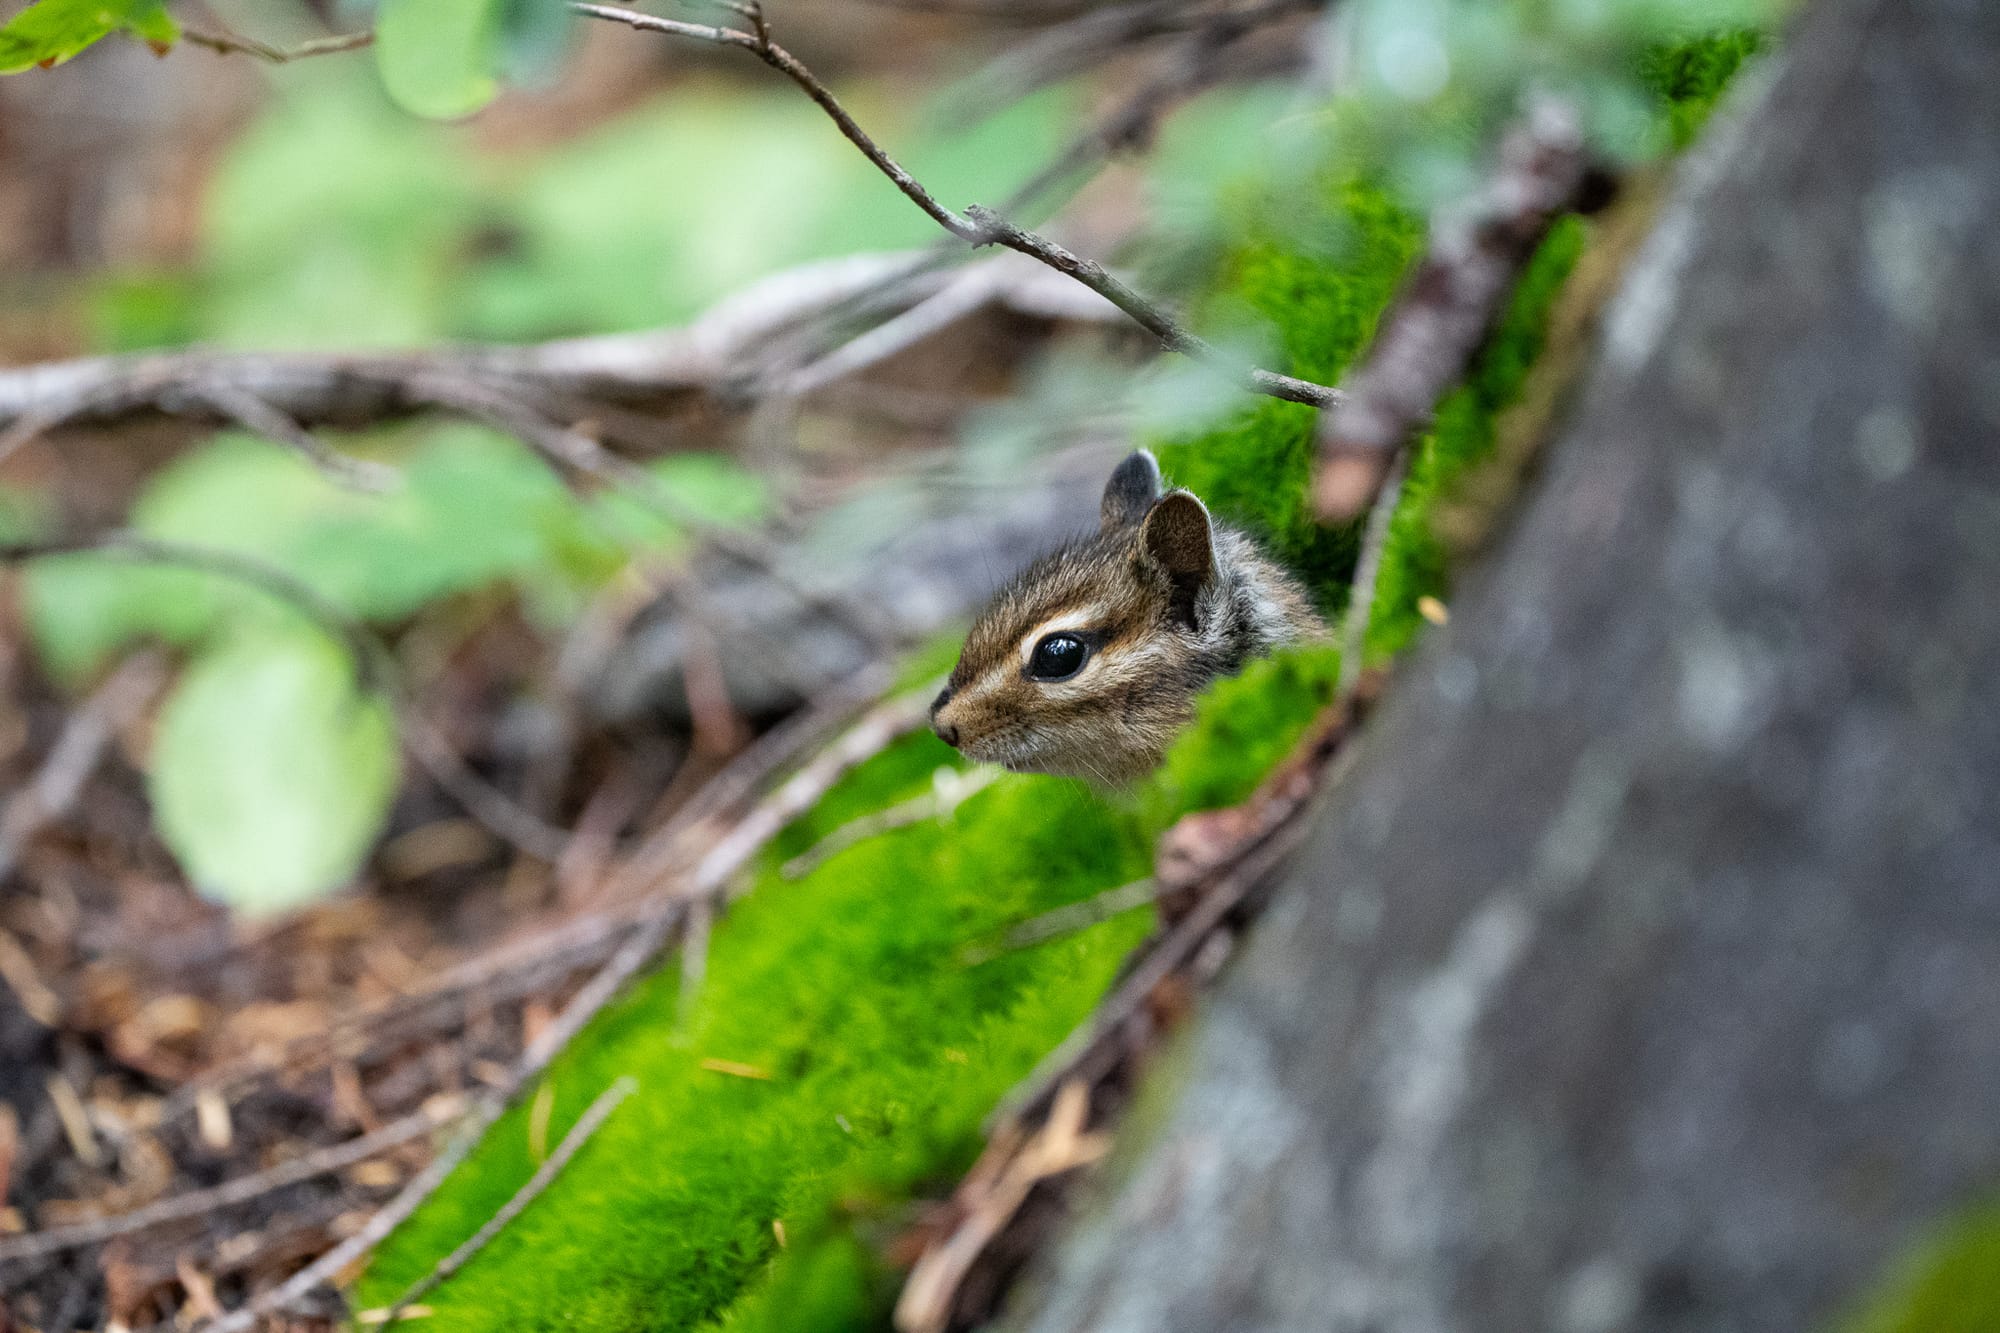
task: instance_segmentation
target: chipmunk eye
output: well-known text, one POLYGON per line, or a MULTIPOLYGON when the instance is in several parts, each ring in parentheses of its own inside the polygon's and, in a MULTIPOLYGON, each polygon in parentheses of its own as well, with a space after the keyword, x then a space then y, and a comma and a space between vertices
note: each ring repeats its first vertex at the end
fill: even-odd
POLYGON ((1028 675, 1034 679, 1044 681, 1058 681, 1072 676, 1082 668, 1088 655, 1085 643, 1073 634, 1055 633, 1044 637, 1033 650, 1028 665, 1028 675))

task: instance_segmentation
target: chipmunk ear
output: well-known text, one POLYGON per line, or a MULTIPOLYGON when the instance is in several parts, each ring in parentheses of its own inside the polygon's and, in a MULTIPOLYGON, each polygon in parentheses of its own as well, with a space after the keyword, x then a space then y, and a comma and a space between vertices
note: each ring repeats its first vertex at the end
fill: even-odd
POLYGON ((1131 453, 1113 470, 1103 493, 1100 510, 1102 532, 1135 525, 1141 522, 1159 499, 1164 488, 1161 473, 1156 460, 1148 450, 1140 449, 1131 453))
POLYGON ((1166 571, 1172 586, 1172 608, 1176 617, 1191 628, 1197 628, 1195 610, 1198 596, 1214 576, 1216 562, 1210 517, 1203 503, 1189 491, 1176 490, 1161 498, 1144 517, 1140 542, 1145 554, 1166 571))

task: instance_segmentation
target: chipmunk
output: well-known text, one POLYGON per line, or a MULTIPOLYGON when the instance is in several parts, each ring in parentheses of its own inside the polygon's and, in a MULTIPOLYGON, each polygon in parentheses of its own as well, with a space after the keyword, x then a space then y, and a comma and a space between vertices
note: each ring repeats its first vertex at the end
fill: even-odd
POLYGON ((1192 717, 1195 697, 1212 681, 1283 645, 1326 633, 1304 589, 1260 551, 1250 537, 1214 521, 1200 499, 1185 489, 1166 490, 1156 459, 1144 449, 1131 453, 1113 470, 1101 497, 1099 530, 1041 558, 1004 586, 973 624, 954 670, 929 710, 936 734, 972 759, 999 763, 1008 769, 1092 778, 1114 786, 1158 766, 1169 743, 1192 717))

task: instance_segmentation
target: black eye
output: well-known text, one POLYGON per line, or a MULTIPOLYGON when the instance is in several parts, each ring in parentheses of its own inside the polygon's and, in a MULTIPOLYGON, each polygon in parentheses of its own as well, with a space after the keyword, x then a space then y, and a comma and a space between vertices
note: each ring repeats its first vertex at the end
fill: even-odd
POLYGON ((1088 655, 1087 647, 1081 639, 1069 633, 1056 633, 1044 637, 1035 647, 1029 659, 1027 674, 1034 679, 1044 681, 1058 681, 1072 676, 1082 668, 1088 655))

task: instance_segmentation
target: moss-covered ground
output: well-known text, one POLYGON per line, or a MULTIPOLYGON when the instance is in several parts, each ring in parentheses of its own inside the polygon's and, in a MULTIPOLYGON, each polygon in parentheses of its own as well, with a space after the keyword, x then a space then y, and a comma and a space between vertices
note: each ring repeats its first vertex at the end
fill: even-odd
MULTIPOLYGON (((682 1014, 677 969, 666 967, 601 1017, 553 1067, 552 1144, 598 1092, 625 1074, 640 1086, 545 1196, 429 1301, 426 1333, 497 1330, 880 1329, 895 1288, 880 1246, 911 1218, 911 1199, 944 1193, 980 1147, 979 1124, 1001 1095, 1088 1013, 1150 920, 1145 908, 1062 938, 972 964, 966 952, 1019 920, 1145 875, 1155 838, 1180 813, 1240 800, 1284 753, 1331 691, 1335 657, 1325 648, 1286 654, 1218 685, 1161 773, 1132 792, 1107 796, 1066 780, 1008 776, 970 799, 950 818, 862 842, 793 882, 774 867, 851 818, 910 796, 957 756, 929 736, 910 738, 860 769, 782 836, 713 940, 705 983, 682 1014)), ((1337 261, 1295 254, 1258 226, 1255 194, 1245 194, 1237 238, 1219 268, 1205 318, 1262 318, 1293 372, 1332 382, 1360 348, 1420 244, 1421 227, 1377 190, 1346 184, 1328 194, 1352 241, 1337 261)), ((1494 415, 1516 395, 1538 348, 1546 312, 1586 237, 1582 222, 1560 225, 1533 263, 1493 344, 1420 445, 1379 584, 1371 649, 1391 652, 1416 632, 1418 597, 1445 594, 1445 561, 1425 519, 1431 499, 1490 447, 1494 415)), ((1313 414, 1303 407, 1262 400, 1214 432, 1155 443, 1167 473, 1230 518, 1260 531, 1337 608, 1355 556, 1355 533, 1315 528, 1303 508, 1313 414)), ((384 1247, 356 1294, 361 1307, 385 1304, 491 1215, 533 1170, 526 1110, 501 1121, 449 1185, 384 1247)), ((1705 104, 1749 45, 1710 44, 1661 59, 1650 75, 1679 107, 1705 104)))

